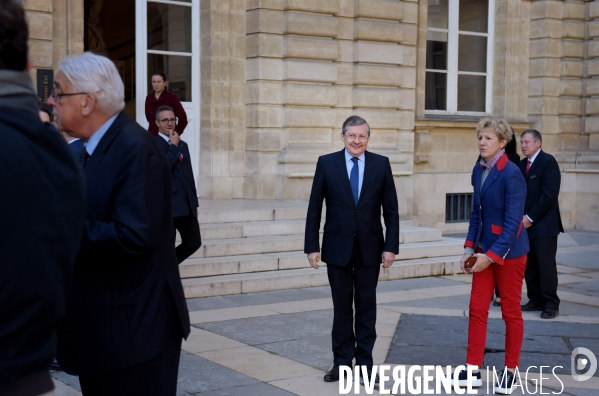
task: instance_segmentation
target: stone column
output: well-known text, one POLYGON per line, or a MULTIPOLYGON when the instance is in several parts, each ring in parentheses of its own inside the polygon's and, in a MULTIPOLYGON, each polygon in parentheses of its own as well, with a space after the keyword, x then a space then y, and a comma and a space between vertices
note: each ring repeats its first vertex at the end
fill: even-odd
POLYGON ((562 3, 562 38, 560 47, 561 59, 561 67, 559 85, 558 116, 559 133, 558 150, 564 152, 579 151, 581 143, 581 132, 583 131, 582 114, 583 79, 584 69, 585 20, 585 5, 583 1, 578 1, 567 0, 562 3))
MULTIPOLYGON (((58 71, 58 63, 68 55, 81 54, 84 50, 84 0, 52 0, 52 12, 50 25, 52 29, 52 67, 58 71)), ((25 0, 26 3, 31 0, 25 0)))
POLYGON ((26 12, 29 28, 29 53, 32 63, 31 75, 35 83, 37 68, 50 69, 53 67, 53 60, 52 56, 53 48, 52 37, 53 39, 52 0, 28 0, 22 3, 26 12))
POLYGON ((201 113, 200 160, 200 174, 198 182, 198 193, 202 198, 221 199, 242 198, 245 167, 245 146, 246 142, 244 90, 245 80, 245 47, 246 13, 244 0, 204 0, 200 2, 201 26, 201 113))
POLYGON ((588 151, 599 152, 599 1, 593 1, 588 4, 588 35, 586 45, 587 51, 585 85, 585 110, 584 131, 588 136, 588 151))
POLYGON ((562 1, 534 1, 531 6, 530 58, 529 69, 529 92, 528 107, 529 121, 534 122, 534 127, 544 135, 544 147, 550 152, 555 152, 557 145, 555 137, 559 131, 558 101, 561 70, 562 1))
POLYGON ((530 34, 530 22, 531 5, 530 1, 514 0, 496 0, 495 11, 493 80, 493 94, 492 98, 493 108, 492 114, 497 117, 502 117, 512 121, 524 121, 528 119, 527 105, 528 97, 530 47, 521 43, 528 41, 530 34))

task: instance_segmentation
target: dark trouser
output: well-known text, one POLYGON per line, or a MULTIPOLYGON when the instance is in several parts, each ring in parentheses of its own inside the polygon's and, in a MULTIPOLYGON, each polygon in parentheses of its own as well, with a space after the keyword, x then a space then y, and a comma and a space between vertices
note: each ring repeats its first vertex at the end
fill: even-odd
POLYGON ((556 258, 557 244, 558 236, 553 237, 534 239, 529 240, 530 244, 530 249, 528 256, 525 278, 527 287, 527 295, 531 303, 545 308, 554 309, 559 309, 560 300, 557 295, 558 281, 556 263, 556 258))
POLYGON ((197 218, 193 213, 192 215, 173 217, 174 229, 178 230, 181 236, 181 244, 176 247, 177 262, 180 263, 186 259, 201 247, 201 238, 199 224, 197 218))
POLYGON ((357 365, 365 365, 372 368, 373 363, 372 352, 376 338, 376 289, 381 265, 365 266, 362 259, 357 236, 354 240, 354 246, 350 262, 345 266, 339 266, 327 265, 327 271, 332 293, 334 308, 334 317, 332 333, 332 349, 334 356, 334 364, 341 365, 351 365, 354 357, 357 365), (354 324, 353 305, 355 302, 355 327, 354 324))
POLYGON ((181 340, 160 355, 144 362, 117 370, 96 374, 80 375, 79 379, 83 395, 88 396, 175 396, 177 392, 177 382, 179 362, 181 350, 181 340))

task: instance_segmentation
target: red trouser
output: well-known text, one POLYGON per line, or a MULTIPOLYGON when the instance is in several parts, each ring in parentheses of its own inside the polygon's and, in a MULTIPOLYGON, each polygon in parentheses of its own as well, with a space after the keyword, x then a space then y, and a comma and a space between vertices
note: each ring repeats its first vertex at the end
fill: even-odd
POLYGON ((503 265, 493 263, 484 270, 473 274, 473 278, 469 310, 468 346, 466 363, 482 367, 486 341, 489 306, 493 296, 494 289, 497 285, 501 296, 501 305, 502 317, 506 325, 505 358, 505 367, 511 368, 518 367, 523 339, 524 327, 521 310, 521 299, 523 280, 526 266, 527 254, 517 258, 505 259, 503 265))

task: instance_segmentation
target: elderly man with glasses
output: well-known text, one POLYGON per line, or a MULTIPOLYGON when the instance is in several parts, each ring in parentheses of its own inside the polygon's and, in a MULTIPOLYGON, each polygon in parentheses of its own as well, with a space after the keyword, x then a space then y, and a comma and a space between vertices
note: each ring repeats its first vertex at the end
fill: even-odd
POLYGON ((127 395, 140 394, 175 395, 182 338, 189 334, 189 318, 175 256, 172 216, 172 186, 170 172, 164 152, 154 137, 124 114, 124 86, 115 66, 109 59, 90 53, 65 58, 60 64, 60 69, 55 78, 55 89, 47 102, 52 106, 59 129, 86 142, 82 158, 87 190, 86 222, 75 266, 75 276, 66 315, 59 325, 57 361, 67 373, 78 375, 83 395, 127 395))
POLYGON ((181 238, 181 242, 176 249, 177 260, 179 264, 197 251, 201 245, 201 235, 197 215, 198 201, 188 145, 180 139, 180 135, 176 131, 176 119, 174 111, 170 106, 162 106, 157 109, 155 122, 158 127, 159 133, 156 138, 165 151, 171 171, 173 186, 172 192, 173 200, 173 221, 175 229, 179 231, 181 238))

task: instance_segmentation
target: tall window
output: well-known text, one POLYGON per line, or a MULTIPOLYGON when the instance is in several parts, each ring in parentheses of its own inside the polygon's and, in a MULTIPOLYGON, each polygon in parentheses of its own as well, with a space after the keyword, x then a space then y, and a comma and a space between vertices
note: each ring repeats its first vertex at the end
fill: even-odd
POLYGON ((425 111, 429 114, 451 114, 478 115, 482 113, 491 113, 493 42, 494 0, 429 0, 427 31, 425 111))

